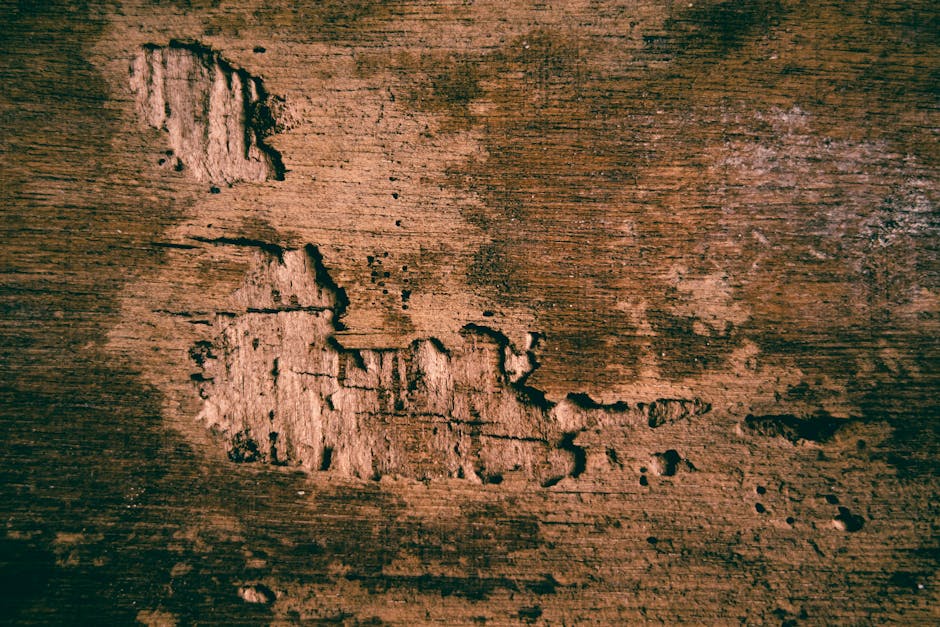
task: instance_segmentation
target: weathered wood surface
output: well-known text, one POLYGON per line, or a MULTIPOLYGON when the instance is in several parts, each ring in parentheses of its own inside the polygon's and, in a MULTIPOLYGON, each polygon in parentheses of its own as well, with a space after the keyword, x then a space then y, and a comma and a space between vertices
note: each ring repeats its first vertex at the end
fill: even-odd
POLYGON ((148 623, 630 624, 642 622, 823 624, 930 623, 938 620, 938 399, 940 292, 938 189, 938 10, 932 2, 659 1, 605 2, 8 2, 0 10, 2 274, 2 621, 17 623, 148 623))

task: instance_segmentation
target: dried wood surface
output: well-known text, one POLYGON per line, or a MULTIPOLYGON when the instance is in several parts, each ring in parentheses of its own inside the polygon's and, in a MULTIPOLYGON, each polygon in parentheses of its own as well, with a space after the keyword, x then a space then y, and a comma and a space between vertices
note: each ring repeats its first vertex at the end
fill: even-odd
POLYGON ((3 437, 0 621, 12 623, 278 624, 861 624, 938 622, 940 319, 938 100, 940 15, 934 2, 572 0, 560 2, 328 0, 129 2, 0 2, 0 186, 2 233, 0 433, 3 437))

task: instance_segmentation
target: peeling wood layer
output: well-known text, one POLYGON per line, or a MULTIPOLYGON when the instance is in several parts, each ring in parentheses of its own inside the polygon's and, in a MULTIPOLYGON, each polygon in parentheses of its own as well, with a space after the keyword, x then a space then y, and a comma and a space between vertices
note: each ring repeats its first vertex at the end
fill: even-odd
POLYGON ((188 169, 197 180, 229 185, 236 181, 263 181, 269 179, 283 180, 284 168, 278 152, 263 143, 264 138, 274 127, 267 96, 260 80, 231 65, 210 49, 199 44, 172 41, 166 46, 147 44, 141 48, 131 66, 130 83, 135 94, 137 109, 144 122, 168 133, 170 148, 165 155, 177 170, 188 169))
POLYGON ((643 425, 651 428, 701 416, 711 408, 702 400, 661 399, 632 409, 624 402, 602 405, 583 394, 571 394, 558 404, 547 400, 542 392, 524 383, 536 366, 534 333, 523 351, 515 349, 501 333, 475 324, 464 327, 459 345, 446 347, 435 339, 417 340, 405 349, 347 350, 334 337, 348 302, 344 291, 330 279, 315 246, 286 251, 274 245, 240 239, 212 240, 215 245, 246 245, 259 249, 244 283, 234 294, 225 312, 214 314, 214 338, 196 342, 188 352, 199 372, 192 375, 204 404, 198 418, 227 438, 229 459, 238 462, 266 462, 276 465, 299 465, 309 470, 376 480, 387 474, 417 479, 465 478, 480 483, 499 483, 511 475, 549 487, 566 477, 577 478, 585 469, 586 452, 576 439, 580 433, 603 424, 607 429, 623 430, 643 425))

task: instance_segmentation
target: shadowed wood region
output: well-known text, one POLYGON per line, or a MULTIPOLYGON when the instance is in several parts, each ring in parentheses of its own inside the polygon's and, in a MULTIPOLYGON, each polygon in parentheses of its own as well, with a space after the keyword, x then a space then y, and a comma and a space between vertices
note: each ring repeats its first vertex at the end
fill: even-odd
POLYGON ((932 2, 569 0, 551 3, 512 0, 15 2, 0 0, 0 242, 0 433, 6 448, 1 463, 0 621, 12 624, 694 624, 931 624, 937 621, 940 428, 940 143, 940 12, 932 2))

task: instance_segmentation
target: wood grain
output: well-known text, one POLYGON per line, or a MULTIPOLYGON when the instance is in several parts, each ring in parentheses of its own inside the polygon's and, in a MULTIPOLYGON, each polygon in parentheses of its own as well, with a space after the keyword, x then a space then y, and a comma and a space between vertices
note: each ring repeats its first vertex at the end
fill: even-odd
MULTIPOLYGON (((0 358, 3 453, 0 621, 14 623, 633 624, 637 623, 928 624, 937 620, 939 270, 938 263, 938 10, 932 2, 577 0, 558 2, 442 1, 0 2, 1 206, 0 358), (566 468, 557 482, 472 471, 415 473, 392 465, 373 480, 322 465, 234 463, 231 432, 195 420, 205 408, 191 348, 219 337, 214 326, 251 283, 265 250, 301 250, 318 249, 325 274, 349 298, 333 337, 344 351, 405 351, 419 340, 460 352, 465 328, 487 328, 521 352, 531 332, 539 336, 524 382, 554 408, 572 405, 601 417, 589 421, 548 413, 566 468), (284 162, 276 176, 198 176, 198 167, 168 157, 173 137, 140 117, 131 69, 139 54, 176 40, 243 76, 262 81, 272 119, 262 139, 284 162)), ((393 403, 380 419, 395 422, 404 451, 421 457, 424 427, 393 403)), ((494 352, 496 382, 473 394, 512 389, 511 365, 494 352)), ((269 328, 267 359, 294 350, 269 328)))

